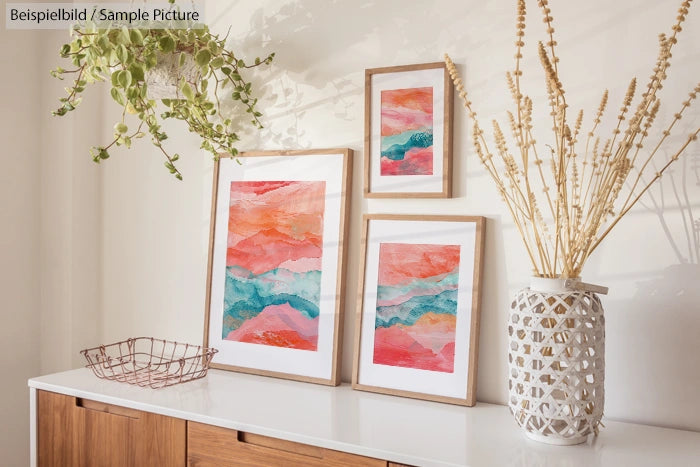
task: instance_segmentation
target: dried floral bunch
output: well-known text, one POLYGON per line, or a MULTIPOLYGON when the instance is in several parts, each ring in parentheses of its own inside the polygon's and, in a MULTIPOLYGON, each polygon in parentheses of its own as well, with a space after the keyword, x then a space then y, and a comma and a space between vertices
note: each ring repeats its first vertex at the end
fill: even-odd
POLYGON ((457 90, 473 122, 473 141, 476 152, 509 209, 526 247, 536 275, 544 277, 578 277, 587 259, 614 227, 698 136, 700 128, 695 129, 659 168, 655 170, 653 161, 677 124, 700 91, 700 83, 691 91, 670 123, 664 129, 658 142, 651 144, 647 141, 662 103, 657 95, 666 79, 672 51, 693 0, 683 0, 671 33, 659 35, 659 53, 654 70, 635 107, 633 103, 637 86, 636 78, 630 82, 617 118, 617 123, 609 136, 602 136, 601 120, 608 105, 608 90, 604 92, 588 133, 583 128, 583 110, 576 113, 572 125, 564 87, 559 76, 552 14, 547 0, 539 0, 549 41, 538 44, 538 52, 545 74, 554 141, 542 154, 538 151, 533 134, 533 101, 521 91, 521 62, 524 44, 526 7, 524 0, 518 0, 517 12, 515 69, 505 75, 515 106, 515 112, 508 112, 509 125, 517 151, 510 151, 503 131, 497 122, 492 121, 496 152, 491 151, 454 64, 446 53, 445 60, 457 90))

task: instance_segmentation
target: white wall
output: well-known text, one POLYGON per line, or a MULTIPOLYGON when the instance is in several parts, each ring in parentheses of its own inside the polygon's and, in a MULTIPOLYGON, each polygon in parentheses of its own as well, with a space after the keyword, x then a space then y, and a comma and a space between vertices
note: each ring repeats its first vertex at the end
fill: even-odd
POLYGON ((2 146, 0 153, 0 251, 2 259, 0 273, 0 372, 3 382, 0 386, 0 462, 4 466, 26 466, 29 461, 29 405, 27 379, 42 374, 66 370, 81 365, 79 350, 101 341, 99 302, 101 278, 98 268, 101 248, 101 218, 99 213, 101 172, 90 160, 87 149, 101 131, 101 103, 99 90, 89 90, 83 111, 61 118, 50 116, 64 92, 65 83, 50 77, 49 70, 59 64, 58 49, 68 38, 66 31, 8 31, 3 26, 0 37, 0 62, 3 111, 0 115, 2 146))
MULTIPOLYGON (((278 149, 351 147, 355 154, 343 362, 343 379, 350 379, 361 213, 472 214, 488 216, 478 387, 478 400, 505 403, 507 399, 506 318, 511 295, 526 283, 531 270, 514 228, 492 185, 472 152, 466 115, 458 105, 455 114, 455 198, 447 200, 365 200, 361 195, 364 68, 436 61, 447 51, 459 65, 483 124, 494 117, 503 118, 502 110, 509 100, 503 75, 512 65, 514 34, 514 2, 440 1, 383 1, 270 0, 261 2, 207 2, 207 22, 224 35, 230 26, 230 44, 242 56, 253 58, 274 51, 278 54, 270 73, 262 73, 264 96, 260 105, 265 114, 266 130, 244 138, 240 149, 278 149)), ((196 141, 173 126, 171 146, 184 155, 182 184, 168 176, 156 152, 144 146, 111 158, 103 168, 103 337, 108 340, 145 333, 198 342, 202 339, 211 170, 213 162, 197 148, 196 141)), ((700 430, 700 406, 692 395, 700 380, 688 358, 700 351, 697 336, 700 330, 699 264, 681 266, 656 212, 639 206, 591 259, 583 274, 588 281, 608 285, 612 292, 604 299, 607 312, 607 417, 700 430)), ((656 57, 656 33, 669 29, 676 15, 677 1, 595 0, 585 3, 555 2, 554 15, 560 49, 562 74, 572 108, 584 107, 589 119, 604 87, 611 88, 611 115, 617 110, 630 77, 647 78, 656 57)), ((668 103, 663 116, 669 117, 699 75, 700 11, 692 11, 681 36, 664 101, 668 103)), ((541 16, 534 2, 528 2, 529 10, 525 84, 536 102, 541 102, 544 91, 534 49, 535 41, 543 36, 541 16)), ((666 189, 662 213, 682 254, 688 256, 686 234, 673 192, 666 189)), ((680 164, 675 171, 675 184, 688 192, 680 199, 700 216, 697 174, 688 170, 684 181, 680 164)), ((689 128, 700 120, 697 112, 682 122, 689 128)), ((698 146, 686 156, 698 166, 698 146)))
POLYGON ((38 188, 39 154, 36 123, 34 117, 39 108, 39 102, 34 93, 39 80, 35 75, 39 61, 37 55, 26 54, 26 49, 34 50, 38 47, 40 38, 30 31, 10 32, 3 28, 0 32, 0 67, 3 71, 3 110, 0 114, 0 132, 2 144, 0 155, 0 371, 2 379, 0 386, 0 455, 3 465, 14 466, 26 465, 28 461, 29 400, 26 379, 39 374, 39 284, 37 278, 40 265, 39 244, 39 192, 38 188), (14 48, 4 44, 16 44, 14 48))
MULTIPOLYGON (((3 340, 3 369, 9 371, 12 384, 2 388, 3 415, 18 420, 17 434, 26 432, 25 377, 80 366, 78 349, 135 335, 152 335, 184 341, 202 342, 212 162, 177 121, 168 126, 171 147, 182 155, 183 183, 169 176, 158 153, 143 140, 130 151, 118 150, 101 167, 92 164, 86 149, 108 137, 117 111, 103 89, 92 90, 81 112, 59 119, 48 116, 64 86, 46 73, 58 62, 56 50, 65 39, 64 33, 3 33, 2 59, 38 73, 5 74, 2 167, 2 286, 3 340), (22 49, 39 53, 22 53, 11 48, 25 39, 22 49), (39 137, 31 125, 40 125, 39 137)), ((478 400, 505 404, 507 395, 505 322, 511 295, 526 283, 530 268, 510 219, 471 149, 467 118, 459 105, 455 110, 454 199, 444 200, 364 200, 361 195, 364 68, 436 61, 447 51, 459 65, 483 124, 501 114, 509 98, 502 74, 512 66, 514 32, 512 2, 368 0, 269 0, 258 2, 207 2, 208 22, 223 35, 231 25, 230 44, 244 57, 278 52, 270 73, 262 73, 266 130, 245 137, 240 149, 273 149, 349 147, 355 150, 343 363, 343 379, 350 380, 361 213, 470 214, 488 216, 478 387, 478 400)), ((624 221, 596 253, 583 272, 586 280, 612 288, 605 300, 607 320, 607 417, 700 430, 700 405, 694 397, 700 378, 691 358, 700 352, 700 265, 682 264, 692 248, 679 206, 689 206, 699 216, 700 192, 697 170, 700 149, 696 146, 686 156, 687 164, 653 191, 656 203, 665 203, 655 211, 650 197, 624 221)), ((671 27, 679 1, 593 0, 586 2, 555 2, 554 15, 562 60, 562 75, 572 108, 584 107, 589 117, 604 86, 611 88, 611 115, 617 107, 631 75, 645 80, 656 57, 656 33, 671 27)), ((699 77, 700 11, 691 11, 676 50, 664 99, 667 119, 699 77)), ((537 103, 543 96, 538 63, 533 53, 534 39, 542 37, 542 23, 534 1, 529 1, 525 85, 537 103)), ((687 130, 698 124, 700 115, 695 109, 682 122, 687 130)), ((19 446, 26 437, 3 437, 4 446, 19 446)), ((25 448, 11 450, 21 466, 25 448)))
POLYGON ((41 37, 40 66, 37 73, 41 80, 38 91, 41 107, 35 119, 41 130, 39 139, 41 162, 35 183, 40 187, 40 243, 41 267, 37 273, 40 291, 41 374, 66 370, 83 364, 80 350, 99 342, 100 302, 101 219, 100 215, 102 170, 89 157, 89 147, 102 141, 102 94, 105 88, 87 88, 79 110, 58 118, 50 113, 59 106, 58 98, 65 96, 65 86, 72 78, 63 81, 50 77, 49 70, 61 65, 67 68, 58 55, 61 44, 69 41, 68 34, 63 31, 34 32, 41 37))

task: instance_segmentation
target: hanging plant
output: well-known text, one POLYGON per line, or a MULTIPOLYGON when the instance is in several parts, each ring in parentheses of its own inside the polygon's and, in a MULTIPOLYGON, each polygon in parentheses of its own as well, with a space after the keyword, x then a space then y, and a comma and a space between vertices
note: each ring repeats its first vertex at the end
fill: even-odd
POLYGON ((186 123, 190 132, 196 133, 201 139, 201 148, 210 152, 216 160, 222 153, 235 157, 238 153, 235 145, 239 138, 231 128, 232 118, 221 110, 226 102, 237 101, 237 108, 247 113, 251 124, 261 129, 261 114, 256 108, 258 99, 253 96, 252 83, 243 77, 243 71, 272 62, 275 53, 248 63, 226 48, 226 39, 211 33, 206 25, 199 29, 129 29, 125 28, 101 29, 92 24, 84 28, 71 30, 71 42, 62 46, 60 56, 69 59, 75 68, 68 70, 59 67, 51 71, 53 76, 63 80, 66 75, 74 76, 73 84, 66 88, 67 96, 60 99, 61 106, 52 114, 62 116, 77 108, 86 86, 109 79, 111 83, 110 93, 113 100, 123 108, 122 117, 114 126, 114 138, 108 144, 91 148, 90 152, 95 162, 109 158, 111 147, 123 145, 130 149, 133 140, 149 135, 154 146, 160 149, 166 159, 165 166, 179 180, 183 178, 175 164, 180 155, 168 151, 163 144, 167 137, 160 123, 167 119, 178 119, 186 123), (159 85, 159 92, 151 92, 159 75, 166 78, 165 88, 171 87, 172 96, 163 96, 163 86, 159 85), (135 116, 134 125, 126 121, 129 115, 135 116), (158 107, 158 100, 165 106, 165 110, 158 107))

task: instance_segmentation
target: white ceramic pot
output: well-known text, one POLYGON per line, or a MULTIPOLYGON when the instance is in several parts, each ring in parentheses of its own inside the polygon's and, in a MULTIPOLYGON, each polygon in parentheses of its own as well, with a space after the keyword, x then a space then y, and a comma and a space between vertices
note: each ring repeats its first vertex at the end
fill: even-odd
POLYGON ((597 435, 603 413, 604 395, 604 319, 602 305, 597 295, 589 291, 568 289, 564 279, 550 279, 534 277, 530 287, 519 291, 512 303, 508 325, 509 339, 509 406, 516 420, 529 438, 550 444, 565 445, 578 444, 586 441, 588 435, 597 435))
MULTIPOLYGON (((183 66, 179 64, 180 53, 157 53, 157 65, 146 73, 146 81, 148 88, 148 97, 151 99, 173 99, 178 97, 178 89, 180 78, 185 76, 185 80, 189 82, 196 82, 200 76, 200 71, 192 56, 187 53, 183 66)), ((184 98, 181 94, 179 98, 184 98)))

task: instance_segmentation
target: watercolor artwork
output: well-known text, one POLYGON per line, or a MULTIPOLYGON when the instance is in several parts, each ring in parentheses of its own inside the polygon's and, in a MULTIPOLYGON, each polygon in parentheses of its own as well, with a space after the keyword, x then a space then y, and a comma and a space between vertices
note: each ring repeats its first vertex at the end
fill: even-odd
POLYGON ((230 191, 222 338, 226 340, 311 351, 317 351, 321 281, 322 247, 326 181, 232 181, 230 191))
POLYGON ((455 336, 457 317, 457 299, 459 280, 460 245, 387 243, 381 243, 379 247, 379 257, 373 363, 378 364, 448 373, 454 373, 455 336))
POLYGON ((360 331, 356 337, 352 385, 354 389, 471 406, 475 403, 479 313, 485 219, 477 216, 378 215, 363 215, 363 251, 361 257, 361 300, 358 304, 356 327, 360 331))
POLYGON ((380 172, 382 176, 401 175, 433 175, 433 87, 421 87, 417 88, 386 90, 381 91, 381 133, 380 172))

